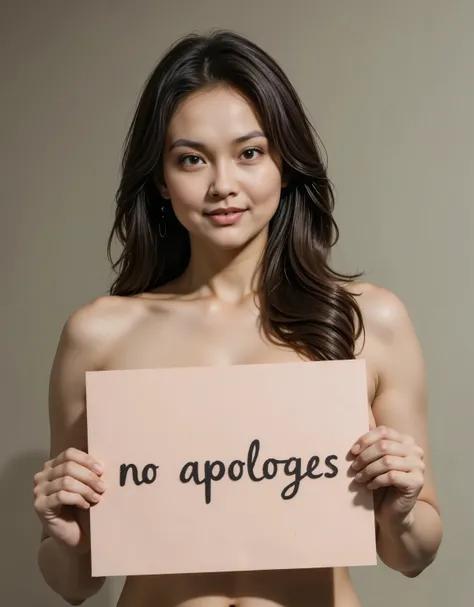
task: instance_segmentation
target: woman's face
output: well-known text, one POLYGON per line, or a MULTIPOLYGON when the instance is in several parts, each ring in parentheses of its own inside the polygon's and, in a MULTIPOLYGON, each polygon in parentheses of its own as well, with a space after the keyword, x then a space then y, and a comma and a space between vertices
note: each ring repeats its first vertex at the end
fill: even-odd
POLYGON ((259 235, 266 232, 270 220, 277 209, 281 195, 282 181, 280 163, 270 153, 269 145, 252 107, 243 96, 231 88, 218 87, 193 93, 180 105, 169 124, 164 155, 164 180, 163 195, 170 200, 177 218, 189 232, 192 242, 203 241, 221 248, 233 249, 242 247, 259 235))

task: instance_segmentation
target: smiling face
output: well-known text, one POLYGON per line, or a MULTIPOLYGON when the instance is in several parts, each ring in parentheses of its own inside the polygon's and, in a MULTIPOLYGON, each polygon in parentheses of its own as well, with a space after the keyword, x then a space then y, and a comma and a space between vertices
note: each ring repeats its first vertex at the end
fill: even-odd
POLYGON ((192 94, 181 104, 170 122, 165 146, 163 171, 164 185, 161 189, 164 196, 170 199, 173 209, 178 219, 190 234, 192 246, 201 241, 220 248, 231 249, 241 248, 258 236, 266 237, 269 222, 277 209, 281 195, 282 181, 280 163, 273 155, 258 119, 252 107, 244 97, 234 90, 227 87, 217 87, 192 94))

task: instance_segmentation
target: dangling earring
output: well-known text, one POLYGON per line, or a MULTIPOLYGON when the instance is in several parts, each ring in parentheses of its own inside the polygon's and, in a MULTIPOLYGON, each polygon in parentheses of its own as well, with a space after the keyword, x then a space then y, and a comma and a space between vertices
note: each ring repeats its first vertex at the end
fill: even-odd
POLYGON ((166 236, 166 226, 165 213, 165 209, 164 204, 161 208, 161 216, 159 222, 159 234, 162 239, 166 236))

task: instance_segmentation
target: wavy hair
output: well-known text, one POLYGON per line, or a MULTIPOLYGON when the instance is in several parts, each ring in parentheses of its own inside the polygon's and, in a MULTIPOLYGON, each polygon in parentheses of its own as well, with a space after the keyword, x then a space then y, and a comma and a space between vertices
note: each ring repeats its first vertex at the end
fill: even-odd
POLYGON ((280 157, 287 183, 282 192, 278 208, 270 223, 268 241, 261 263, 257 293, 261 327, 270 342, 288 346, 305 358, 312 360, 350 359, 355 357, 355 342, 364 329, 362 315, 354 294, 346 287, 361 274, 345 275, 337 272, 329 266, 329 254, 340 235, 333 215, 335 195, 318 147, 319 139, 304 110, 296 91, 277 62, 253 42, 234 32, 218 30, 206 35, 191 34, 179 40, 168 49, 145 83, 125 142, 120 184, 116 196, 116 213, 107 248, 108 257, 117 275, 110 289, 110 295, 130 296, 156 289, 181 275, 189 263, 190 245, 188 232, 177 219, 170 205, 164 202, 157 184, 162 182, 164 143, 169 122, 178 104, 188 95, 202 88, 222 84, 238 89, 254 106, 273 151, 280 157), (111 248, 114 237, 123 245, 117 261, 112 261, 111 248), (166 234, 160 233, 160 222, 166 221, 166 234))

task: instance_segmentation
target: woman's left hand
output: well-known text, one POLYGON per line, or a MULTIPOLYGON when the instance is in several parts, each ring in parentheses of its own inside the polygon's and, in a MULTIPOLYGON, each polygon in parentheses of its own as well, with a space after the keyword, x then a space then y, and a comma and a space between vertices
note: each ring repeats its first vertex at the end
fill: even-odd
POLYGON ((355 456, 352 467, 356 474, 355 481, 366 484, 368 489, 378 490, 375 502, 376 518, 379 524, 407 521, 424 485, 424 475, 425 465, 423 461, 423 450, 417 445, 412 437, 382 425, 375 427, 358 439, 351 449, 351 453, 355 456))

